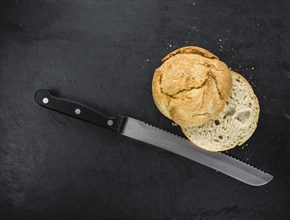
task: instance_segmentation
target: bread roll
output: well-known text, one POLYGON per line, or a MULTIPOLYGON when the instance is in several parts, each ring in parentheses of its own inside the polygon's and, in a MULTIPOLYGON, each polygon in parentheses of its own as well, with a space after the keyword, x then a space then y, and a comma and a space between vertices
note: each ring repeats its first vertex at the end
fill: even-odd
POLYGON ((163 63, 160 67, 155 70, 152 83, 152 92, 155 104, 162 114, 174 121, 177 124, 184 127, 193 126, 200 126, 211 119, 216 117, 222 110, 231 93, 232 85, 232 78, 229 70, 226 64, 221 61, 212 53, 200 47, 191 46, 181 48, 172 52, 162 59, 163 63))
POLYGON ((231 95, 223 111, 215 118, 198 127, 182 127, 182 130, 189 140, 200 147, 210 151, 224 151, 233 148, 238 145, 241 145, 251 137, 257 126, 260 110, 258 100, 254 93, 254 92, 247 80, 238 73, 231 71, 231 73, 233 80, 233 87, 231 95))

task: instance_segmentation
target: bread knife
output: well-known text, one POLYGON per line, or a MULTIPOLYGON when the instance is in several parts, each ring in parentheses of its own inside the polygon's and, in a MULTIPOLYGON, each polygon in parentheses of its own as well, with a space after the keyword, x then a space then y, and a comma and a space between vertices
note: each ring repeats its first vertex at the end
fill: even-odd
POLYGON ((272 180, 273 176, 239 160, 228 155, 218 152, 210 152, 198 147, 186 139, 158 128, 136 119, 130 117, 117 115, 113 117, 107 116, 100 112, 96 109, 82 103, 52 95, 50 91, 46 89, 40 89, 35 94, 35 101, 41 106, 51 110, 56 111, 75 118, 94 124, 119 133, 122 135, 138 140, 174 153, 206 166, 252 186, 261 186, 266 184, 272 180))

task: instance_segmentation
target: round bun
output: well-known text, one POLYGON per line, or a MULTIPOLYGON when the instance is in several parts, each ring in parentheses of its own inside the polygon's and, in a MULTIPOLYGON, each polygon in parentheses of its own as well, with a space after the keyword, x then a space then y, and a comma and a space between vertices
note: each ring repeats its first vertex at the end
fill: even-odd
POLYGON ((223 110, 224 106, 230 95, 232 87, 232 78, 229 70, 226 64, 221 61, 212 53, 200 47, 191 46, 181 48, 172 52, 162 59, 163 63, 160 67, 155 70, 152 83, 152 92, 154 101, 160 112, 180 126, 199 126, 213 118, 214 118, 223 110))
POLYGON ((232 71, 233 85, 232 93, 223 111, 215 118, 205 123, 204 125, 196 127, 182 127, 183 132, 191 142, 204 149, 211 151, 224 151, 241 145, 251 137, 257 126, 260 110, 258 100, 254 93, 253 89, 244 77, 237 73, 232 71))

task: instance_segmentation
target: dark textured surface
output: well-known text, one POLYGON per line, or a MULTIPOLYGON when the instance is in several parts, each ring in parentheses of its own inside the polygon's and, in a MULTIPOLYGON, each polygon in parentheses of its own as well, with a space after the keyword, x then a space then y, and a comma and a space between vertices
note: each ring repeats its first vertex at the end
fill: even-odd
POLYGON ((174 1, 116 1, 29 1, 1 1, 1 45, 0 49, 1 97, 1 219, 203 219, 289 219, 290 151, 289 141, 290 101, 289 80, 290 76, 289 1, 183 1, 179 3, 174 1), (100 128, 39 107, 33 100, 34 92, 40 88, 56 89, 64 96, 81 100, 113 114, 119 113, 129 115, 176 133, 181 132, 157 111, 151 96, 151 80, 154 69, 160 65, 160 59, 173 49, 187 45, 197 45, 207 48, 250 81, 260 101, 261 111, 258 129, 244 147, 228 151, 233 155, 274 175, 274 180, 263 187, 251 187, 186 159, 100 128))

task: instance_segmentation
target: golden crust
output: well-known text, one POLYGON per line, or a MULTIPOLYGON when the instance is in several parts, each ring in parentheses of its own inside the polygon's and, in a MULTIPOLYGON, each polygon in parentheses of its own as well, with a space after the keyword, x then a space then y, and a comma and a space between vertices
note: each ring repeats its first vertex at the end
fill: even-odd
POLYGON ((222 110, 226 101, 228 100, 232 87, 232 79, 227 65, 222 62, 213 54, 202 48, 192 46, 181 48, 172 52, 162 59, 163 63, 160 67, 155 70, 152 83, 152 90, 153 98, 157 107, 163 115, 171 119, 177 124, 181 126, 198 126, 217 116, 222 110))
POLYGON ((171 57, 177 54, 198 54, 204 57, 211 59, 219 59, 219 58, 210 52, 200 47, 194 46, 186 46, 188 47, 183 47, 175 50, 170 53, 165 57, 162 60, 163 63, 171 57))

